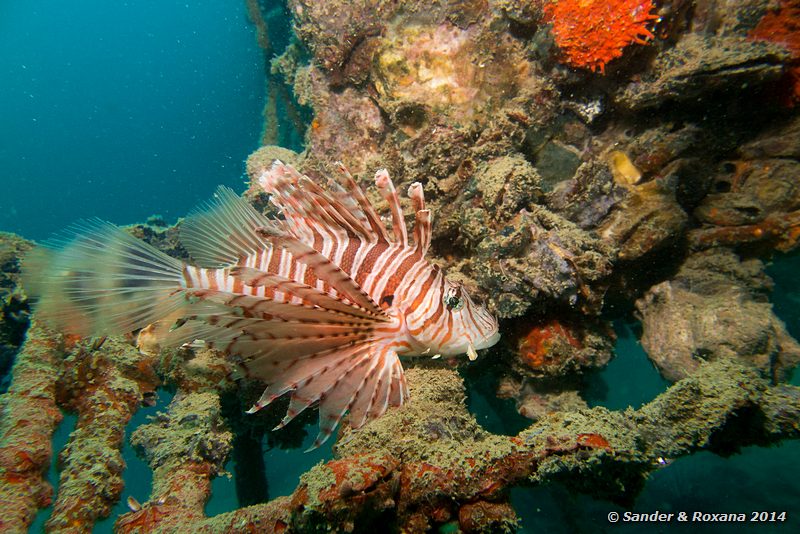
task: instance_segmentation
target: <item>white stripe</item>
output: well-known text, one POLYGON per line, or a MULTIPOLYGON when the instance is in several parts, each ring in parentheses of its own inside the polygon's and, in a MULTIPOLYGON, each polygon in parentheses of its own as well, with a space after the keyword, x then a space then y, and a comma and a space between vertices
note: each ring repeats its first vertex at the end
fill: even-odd
POLYGON ((424 260, 420 260, 413 265, 407 272, 399 284, 395 293, 395 299, 400 299, 401 301, 409 304, 413 302, 422 290, 422 286, 429 277, 430 264, 424 260))
POLYGON ((373 292, 377 297, 379 299, 392 276, 396 273, 407 259, 415 254, 416 249, 406 247, 397 257, 387 269, 383 272, 381 277, 376 281, 376 285, 373 292))
MULTIPOLYGON (((320 227, 318 231, 322 239, 322 249, 321 254, 330 261, 330 256, 334 243, 334 239, 337 239, 334 232, 330 232, 328 228, 320 227)), ((322 291, 324 288, 324 282, 318 279, 317 284, 317 288, 322 291)), ((335 288, 330 287, 328 292, 333 296, 339 295, 335 288)), ((338 267, 339 263, 333 262, 338 267)))
POLYGON ((395 244, 391 244, 379 257, 373 265, 371 271, 367 274, 362 287, 376 302, 380 297, 380 293, 376 293, 372 289, 377 282, 387 274, 386 264, 393 255, 398 251, 397 257, 403 257, 402 246, 395 244))
POLYGON ((231 277, 225 274, 226 269, 215 269, 213 272, 214 278, 216 282, 219 289, 225 291, 232 292, 234 279, 231 277))
POLYGON ((352 273, 351 277, 355 280, 360 268, 368 254, 379 244, 376 243, 368 244, 362 243, 357 251, 350 272, 352 273))
POLYGON ((193 266, 187 266, 186 271, 189 277, 189 286, 195 288, 200 287, 198 275, 198 268, 193 266))
POLYGON ((438 327, 441 322, 446 319, 446 309, 440 316, 439 320, 435 324, 430 322, 438 307, 442 299, 441 288, 441 283, 443 275, 441 271, 437 272, 433 282, 424 301, 424 305, 415 310, 406 318, 409 329, 413 330, 417 330, 423 327, 430 329, 438 327))

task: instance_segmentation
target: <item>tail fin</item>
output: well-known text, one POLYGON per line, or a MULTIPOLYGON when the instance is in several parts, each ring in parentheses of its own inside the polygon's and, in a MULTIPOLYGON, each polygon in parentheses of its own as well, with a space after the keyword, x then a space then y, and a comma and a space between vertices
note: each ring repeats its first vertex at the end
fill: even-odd
POLYGON ((178 310, 186 301, 181 291, 184 287, 183 264, 107 222, 94 220, 78 224, 65 234, 47 243, 45 248, 35 249, 23 262, 23 286, 30 295, 39 298, 35 310, 38 317, 65 331, 82 335, 107 335, 127 333, 163 318, 178 310))

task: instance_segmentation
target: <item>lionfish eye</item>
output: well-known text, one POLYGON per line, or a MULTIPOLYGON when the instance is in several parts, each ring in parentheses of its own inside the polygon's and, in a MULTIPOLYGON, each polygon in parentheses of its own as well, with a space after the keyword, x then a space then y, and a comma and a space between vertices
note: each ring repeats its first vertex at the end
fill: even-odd
POLYGON ((444 302, 448 310, 455 311, 459 310, 463 307, 464 303, 460 298, 454 295, 444 297, 444 302))

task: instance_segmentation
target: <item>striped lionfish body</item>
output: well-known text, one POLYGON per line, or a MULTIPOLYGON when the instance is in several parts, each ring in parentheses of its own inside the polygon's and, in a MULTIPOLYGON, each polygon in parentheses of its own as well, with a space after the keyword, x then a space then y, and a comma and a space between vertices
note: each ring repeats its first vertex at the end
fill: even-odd
POLYGON ((397 193, 385 169, 376 173, 375 184, 391 210, 391 235, 360 187, 343 167, 341 183, 331 181, 326 190, 292 168, 277 161, 258 180, 282 215, 282 219, 267 219, 229 189, 220 188, 214 201, 182 223, 181 241, 199 266, 185 265, 105 222, 86 223, 55 243, 57 250, 39 251, 27 261, 31 288, 40 295, 36 314, 66 330, 85 335, 126 333, 153 323, 164 333, 164 346, 200 342, 241 358, 245 371, 269 385, 249 413, 256 412, 284 394, 291 393, 290 405, 280 428, 309 406, 319 405, 320 429, 314 448, 326 440, 347 412, 355 429, 409 399, 399 356, 476 354, 476 350, 493 345, 499 337, 497 320, 425 258, 431 239, 431 213, 425 206, 421 183, 412 184, 409 193, 415 212, 413 242, 409 238, 397 193))

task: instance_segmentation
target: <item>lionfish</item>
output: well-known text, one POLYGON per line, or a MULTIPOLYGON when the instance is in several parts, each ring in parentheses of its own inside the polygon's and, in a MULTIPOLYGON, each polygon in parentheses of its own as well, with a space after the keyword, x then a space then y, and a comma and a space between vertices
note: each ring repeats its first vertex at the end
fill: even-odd
POLYGON ((108 223, 98 220, 82 223, 29 258, 26 278, 39 298, 35 314, 67 332, 85 335, 125 334, 152 324, 161 325, 164 346, 201 343, 239 358, 248 375, 267 383, 266 391, 247 413, 255 413, 286 393, 292 396, 280 429, 308 407, 318 404, 320 430, 312 449, 324 443, 348 411, 353 429, 408 401, 409 394, 399 356, 468 354, 474 360, 477 349, 491 347, 499 338, 497 321, 483 306, 475 304, 461 284, 448 281, 441 269, 425 260, 431 241, 431 211, 426 208, 421 183, 412 184, 408 192, 416 215, 412 244, 409 238, 397 192, 386 170, 375 173, 376 187, 390 207, 392 236, 357 182, 340 163, 341 181, 330 181, 326 190, 288 165, 277 161, 257 179, 283 217, 267 218, 227 187, 219 187, 215 199, 182 222, 181 242, 199 266, 186 265, 108 223))

